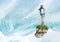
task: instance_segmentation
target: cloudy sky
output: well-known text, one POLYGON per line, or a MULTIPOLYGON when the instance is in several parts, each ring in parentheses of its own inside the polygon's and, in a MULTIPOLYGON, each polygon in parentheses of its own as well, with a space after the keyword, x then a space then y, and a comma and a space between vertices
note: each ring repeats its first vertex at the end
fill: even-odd
POLYGON ((0 42, 60 42, 59 38, 60 40, 60 3, 59 5, 60 1, 60 0, 0 0, 0 42), (37 38, 34 36, 35 30, 36 25, 40 24, 40 17, 39 13, 40 15, 38 8, 39 10, 39 8, 41 4, 43 4, 45 9, 45 13, 44 24, 48 26, 49 28, 48 33, 41 38, 37 38))

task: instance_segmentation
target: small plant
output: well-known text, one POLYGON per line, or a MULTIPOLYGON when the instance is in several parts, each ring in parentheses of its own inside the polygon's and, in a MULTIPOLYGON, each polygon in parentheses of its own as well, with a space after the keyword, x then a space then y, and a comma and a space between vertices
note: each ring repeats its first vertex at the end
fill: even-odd
POLYGON ((40 29, 44 29, 48 30, 48 26, 44 25, 43 26, 41 25, 37 25, 36 28, 40 29))

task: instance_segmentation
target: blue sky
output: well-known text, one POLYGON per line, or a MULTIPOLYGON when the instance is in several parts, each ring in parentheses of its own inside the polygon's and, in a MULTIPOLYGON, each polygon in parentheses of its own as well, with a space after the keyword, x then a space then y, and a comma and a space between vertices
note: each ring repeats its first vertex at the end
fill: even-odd
POLYGON ((60 1, 60 0, 0 0, 0 35, 1 39, 0 37, 0 42, 49 42, 47 41, 52 42, 59 42, 60 41, 59 38, 60 40, 59 34, 60 36, 60 3, 59 5, 60 1), (40 15, 38 8, 39 10, 39 8, 41 4, 43 4, 45 9, 45 18, 44 19, 45 23, 43 24, 46 24, 49 28, 49 30, 47 34, 42 38, 37 39, 32 35, 34 34, 36 25, 40 24, 40 17, 39 13, 40 15), (36 41, 33 41, 34 40, 36 41))

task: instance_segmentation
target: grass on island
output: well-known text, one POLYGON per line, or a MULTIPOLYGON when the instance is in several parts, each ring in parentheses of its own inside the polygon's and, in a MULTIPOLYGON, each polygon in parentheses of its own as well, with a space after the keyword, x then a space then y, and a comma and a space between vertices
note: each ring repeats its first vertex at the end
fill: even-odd
POLYGON ((44 25, 43 26, 41 25, 37 25, 36 28, 40 29, 44 30, 42 29, 48 30, 48 26, 44 25))

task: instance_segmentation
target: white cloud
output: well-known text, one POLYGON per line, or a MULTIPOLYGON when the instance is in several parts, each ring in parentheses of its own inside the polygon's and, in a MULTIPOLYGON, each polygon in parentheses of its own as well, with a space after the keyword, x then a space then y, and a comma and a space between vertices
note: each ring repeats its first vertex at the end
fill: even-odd
POLYGON ((34 33, 28 36, 27 35, 27 40, 28 38, 30 42, 59 42, 60 40, 59 41, 60 37, 60 32, 56 32, 50 29, 49 29, 47 33, 47 35, 46 33, 43 37, 39 38, 36 38, 34 35, 34 33))
POLYGON ((57 13, 47 14, 46 14, 45 18, 45 22, 50 23, 48 22, 55 23, 60 21, 60 12, 55 12, 57 13), (49 21, 49 19, 50 19, 50 20, 49 21))
POLYGON ((60 40, 60 32, 56 32, 50 29, 49 29, 47 33, 47 35, 46 33, 43 37, 39 38, 36 38, 34 35, 35 32, 27 36, 21 37, 23 36, 19 36, 21 35, 17 32, 12 35, 8 36, 9 37, 5 36, 1 31, 0 34, 0 42, 59 42, 60 40))
POLYGON ((9 40, 7 36, 5 36, 0 30, 0 42, 9 42, 9 40))
POLYGON ((20 34, 18 33, 14 33, 14 34, 9 36, 5 36, 1 31, 0 34, 0 42, 29 42, 29 40, 24 37, 20 36, 20 34))
POLYGON ((10 0, 12 1, 6 4, 8 5, 3 5, 0 9, 0 19, 4 17, 15 5, 16 4, 16 0, 10 0))
POLYGON ((24 37, 20 36, 20 34, 18 33, 14 33, 13 35, 9 37, 10 41, 22 42, 29 42, 29 40, 24 37))

